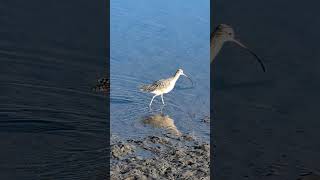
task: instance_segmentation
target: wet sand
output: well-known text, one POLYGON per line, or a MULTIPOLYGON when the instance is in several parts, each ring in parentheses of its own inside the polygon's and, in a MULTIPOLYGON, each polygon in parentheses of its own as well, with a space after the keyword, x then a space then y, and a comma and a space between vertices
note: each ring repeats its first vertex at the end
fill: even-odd
MULTIPOLYGON (((173 119, 164 114, 154 114, 141 119, 141 123, 154 129, 155 130, 162 130, 160 134, 155 133, 150 135, 138 138, 128 138, 124 139, 118 136, 114 135, 111 136, 111 149, 110 153, 111 179, 202 179, 210 179, 210 170, 209 166, 210 162, 210 144, 202 137, 198 137, 194 134, 187 134, 180 131, 175 124, 173 119)), ((201 123, 209 128, 209 116, 204 116, 201 123)))
POLYGON ((193 138, 192 136, 184 135, 178 137, 170 135, 166 135, 162 137, 158 136, 150 136, 140 139, 130 139, 125 141, 117 140, 113 136, 111 146, 111 179, 124 179, 128 180, 135 179, 204 179, 210 180, 210 174, 209 168, 210 160, 210 145, 205 142, 200 142, 193 138))

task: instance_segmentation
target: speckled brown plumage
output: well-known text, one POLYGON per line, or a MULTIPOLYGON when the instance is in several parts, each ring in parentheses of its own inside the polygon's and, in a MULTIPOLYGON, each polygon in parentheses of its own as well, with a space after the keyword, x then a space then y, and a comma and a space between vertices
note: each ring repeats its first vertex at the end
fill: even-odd
POLYGON ((107 78, 101 78, 97 80, 97 83, 93 89, 93 91, 98 92, 108 92, 110 89, 110 80, 107 78))

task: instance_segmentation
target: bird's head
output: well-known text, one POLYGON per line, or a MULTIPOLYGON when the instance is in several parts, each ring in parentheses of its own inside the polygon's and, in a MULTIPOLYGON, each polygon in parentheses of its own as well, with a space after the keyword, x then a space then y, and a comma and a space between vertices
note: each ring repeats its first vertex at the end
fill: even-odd
POLYGON ((182 69, 179 69, 175 72, 177 73, 175 74, 180 76, 181 75, 186 76, 183 71, 182 69))
POLYGON ((219 39, 220 43, 222 44, 227 41, 236 43, 236 44, 250 52, 256 59, 260 64, 263 70, 264 71, 265 71, 265 67, 263 62, 253 51, 243 44, 238 40, 235 39, 235 34, 233 28, 230 26, 225 24, 221 24, 219 25, 218 25, 214 32, 211 35, 210 39, 211 43, 210 44, 211 48, 215 46, 214 41, 218 39, 219 39))
POLYGON ((186 75, 184 73, 182 69, 178 69, 175 74, 175 76, 179 76, 178 77, 181 75, 186 76, 184 77, 188 78, 191 82, 193 86, 193 81, 186 75))
POLYGON ((215 37, 216 36, 219 36, 221 40, 226 41, 233 41, 235 36, 234 33, 235 35, 233 28, 230 26, 225 24, 221 24, 219 25, 218 25, 214 32, 215 37))

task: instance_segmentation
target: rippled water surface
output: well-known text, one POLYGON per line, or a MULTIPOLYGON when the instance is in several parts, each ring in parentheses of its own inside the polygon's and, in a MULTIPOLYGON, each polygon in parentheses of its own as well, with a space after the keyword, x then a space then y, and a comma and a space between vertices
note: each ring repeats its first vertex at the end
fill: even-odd
POLYGON ((297 1, 281 1, 273 0, 265 1, 245 0, 241 1, 227 0, 218 0, 213 3, 215 11, 212 11, 212 28, 218 24, 225 23, 234 27, 236 37, 253 50, 264 60, 267 70, 265 74, 251 55, 231 42, 225 45, 212 66, 212 79, 214 83, 212 90, 215 114, 213 124, 215 150, 215 179, 232 180, 243 180, 254 179, 265 180, 304 179, 301 175, 311 173, 320 174, 320 134, 319 107, 320 75, 319 66, 320 53, 317 39, 320 26, 319 15, 319 1, 304 3, 297 1))
POLYGON ((111 58, 110 62, 111 86, 111 133, 119 136, 123 138, 140 137, 162 133, 162 129, 157 127, 171 126, 171 130, 176 128, 181 134, 189 133, 205 140, 209 140, 209 125, 202 122, 202 119, 209 115, 210 104, 209 97, 210 84, 209 47, 209 31, 210 27, 209 12, 209 1, 194 2, 190 1, 150 1, 146 0, 132 1, 122 1, 111 0, 111 58), (178 68, 182 68, 186 74, 196 83, 193 87, 189 80, 181 76, 177 82, 176 87, 172 92, 164 95, 165 106, 161 109, 161 100, 160 96, 154 99, 151 112, 148 105, 152 97, 151 94, 140 92, 138 87, 143 84, 151 83, 156 80, 172 76, 178 68), (154 125, 162 118, 167 125, 162 124, 154 125))
POLYGON ((106 126, 108 112, 105 97, 91 92, 91 88, 95 83, 96 79, 102 75, 105 62, 106 20, 105 14, 106 8, 105 2, 86 3, 77 1, 59 2, 33 0, 31 1, 10 1, 0 3, 0 20, 1 24, 0 37, 0 136, 0 179, 87 179, 101 177, 106 174, 106 126))

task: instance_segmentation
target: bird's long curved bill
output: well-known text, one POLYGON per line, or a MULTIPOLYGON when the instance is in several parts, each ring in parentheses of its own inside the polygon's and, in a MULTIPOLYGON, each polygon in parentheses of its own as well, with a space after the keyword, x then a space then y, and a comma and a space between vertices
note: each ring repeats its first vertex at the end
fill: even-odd
POLYGON ((262 60, 251 50, 240 42, 234 39, 233 38, 233 42, 234 42, 240 46, 248 51, 254 56, 261 66, 264 72, 266 71, 265 65, 264 64, 262 60))
POLYGON ((192 84, 192 87, 194 85, 192 79, 187 76, 188 75, 182 74, 184 76, 190 80, 192 84))

